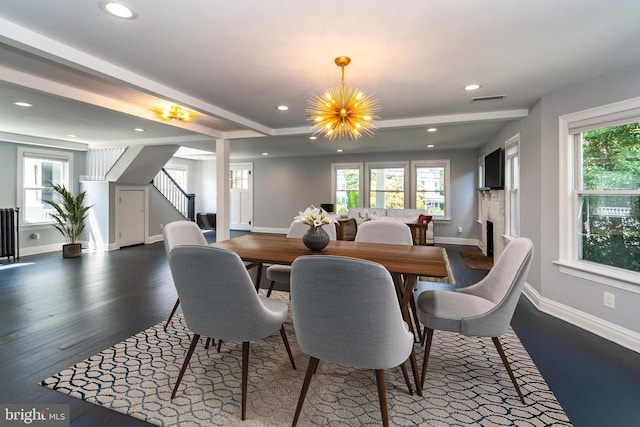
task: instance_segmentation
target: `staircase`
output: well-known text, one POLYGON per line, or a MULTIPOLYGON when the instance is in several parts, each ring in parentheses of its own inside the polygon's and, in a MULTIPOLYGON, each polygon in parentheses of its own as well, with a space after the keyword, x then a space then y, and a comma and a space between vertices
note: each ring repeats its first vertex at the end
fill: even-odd
POLYGON ((195 221, 195 194, 186 193, 169 174, 163 167, 156 175, 153 180, 153 184, 177 210, 181 212, 184 217, 191 221, 195 221))

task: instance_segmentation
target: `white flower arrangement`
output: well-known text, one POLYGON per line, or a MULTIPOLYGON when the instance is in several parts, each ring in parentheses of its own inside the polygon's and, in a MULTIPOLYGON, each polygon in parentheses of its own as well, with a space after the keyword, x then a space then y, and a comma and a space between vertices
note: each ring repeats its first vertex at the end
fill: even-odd
POLYGON ((337 222, 322 208, 317 208, 314 206, 309 206, 304 212, 300 212, 298 216, 294 218, 296 222, 301 222, 312 227, 316 227, 337 222))

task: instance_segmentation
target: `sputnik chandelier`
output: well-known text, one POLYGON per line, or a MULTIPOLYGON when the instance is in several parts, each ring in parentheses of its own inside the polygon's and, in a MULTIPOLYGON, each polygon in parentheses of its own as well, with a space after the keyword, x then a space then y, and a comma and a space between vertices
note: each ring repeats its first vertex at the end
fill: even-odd
POLYGON ((342 56, 335 59, 335 64, 342 68, 342 77, 340 86, 327 90, 322 97, 312 94, 307 110, 308 120, 313 121, 314 136, 323 135, 331 140, 346 138, 356 140, 363 134, 373 135, 377 128, 373 120, 379 118, 378 113, 381 109, 378 99, 371 94, 367 95, 352 86, 345 88, 344 75, 344 69, 351 61, 350 57, 342 56))
POLYGON ((157 107, 153 109, 159 119, 164 120, 175 120, 189 122, 193 121, 197 115, 197 113, 177 105, 171 105, 164 107, 157 107))

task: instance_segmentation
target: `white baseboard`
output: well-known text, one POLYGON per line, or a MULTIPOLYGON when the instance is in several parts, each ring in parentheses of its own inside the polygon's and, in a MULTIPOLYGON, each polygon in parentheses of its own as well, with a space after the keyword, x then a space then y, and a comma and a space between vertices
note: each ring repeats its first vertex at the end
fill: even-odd
POLYGON ((279 228, 259 227, 253 227, 251 231, 257 233, 283 234, 286 235, 288 231, 288 228, 279 228))
POLYGON ((145 244, 150 244, 162 241, 164 240, 164 238, 162 234, 157 234, 159 235, 149 236, 146 241, 145 244))
POLYGON ((62 243, 56 243, 54 244, 36 246, 25 248, 20 247, 20 257, 52 252, 58 251, 62 252, 62 243))
POLYGON ((464 245, 473 246, 478 246, 479 244, 477 239, 460 238, 454 237, 436 237, 434 238, 434 242, 440 244, 464 245))
POLYGON ((523 292, 523 293, 534 305, 539 310, 583 329, 589 332, 611 341, 636 352, 640 353, 640 334, 573 308, 541 296, 535 289, 526 283, 523 292))

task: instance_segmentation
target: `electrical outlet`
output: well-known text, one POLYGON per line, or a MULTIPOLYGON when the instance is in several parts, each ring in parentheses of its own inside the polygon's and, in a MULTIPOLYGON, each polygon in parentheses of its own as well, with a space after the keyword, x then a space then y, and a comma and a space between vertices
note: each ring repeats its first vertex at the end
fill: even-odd
POLYGON ((163 230, 164 224, 160 224, 160 229, 163 230))
POLYGON ((458 227, 457 231, 458 233, 462 233, 462 227, 458 227))
POLYGON ((611 293, 605 291, 604 294, 604 298, 603 303, 605 307, 614 308, 615 308, 615 295, 611 293))

